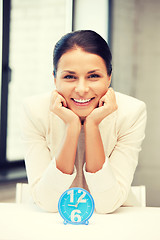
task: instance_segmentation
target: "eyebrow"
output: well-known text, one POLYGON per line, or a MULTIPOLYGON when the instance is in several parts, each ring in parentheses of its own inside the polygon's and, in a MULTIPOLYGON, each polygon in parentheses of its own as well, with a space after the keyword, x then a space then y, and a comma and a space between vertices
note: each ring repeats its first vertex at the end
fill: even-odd
MULTIPOLYGON (((66 72, 72 74, 76 74, 76 72, 68 70, 65 70, 60 73, 62 73, 66 72)), ((87 74, 93 73, 97 71, 100 71, 100 69, 97 69, 87 72, 87 74)))
POLYGON ((60 73, 62 73, 66 72, 71 74, 75 74, 75 72, 73 71, 67 70, 65 70, 60 73))
POLYGON ((100 69, 94 69, 96 70, 89 71, 88 74, 93 73, 97 71, 100 71, 100 69))

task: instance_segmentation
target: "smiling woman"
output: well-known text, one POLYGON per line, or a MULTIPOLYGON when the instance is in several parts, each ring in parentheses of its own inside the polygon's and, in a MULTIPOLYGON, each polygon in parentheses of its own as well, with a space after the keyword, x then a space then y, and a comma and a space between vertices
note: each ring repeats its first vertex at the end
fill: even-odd
POLYGON ((24 107, 23 132, 23 137, 26 148, 25 159, 29 183, 35 203, 45 210, 55 212, 58 210, 58 199, 65 190, 72 187, 81 187, 89 191, 94 198, 96 211, 100 213, 107 213, 112 212, 122 205, 126 201, 130 188, 138 161, 138 156, 144 136, 146 120, 146 109, 144 103, 136 99, 114 91, 110 86, 112 69, 111 58, 111 54, 108 45, 104 39, 94 31, 85 30, 69 33, 62 37, 55 46, 53 59, 54 65, 54 78, 56 89, 50 93, 33 97, 26 100, 24 107))

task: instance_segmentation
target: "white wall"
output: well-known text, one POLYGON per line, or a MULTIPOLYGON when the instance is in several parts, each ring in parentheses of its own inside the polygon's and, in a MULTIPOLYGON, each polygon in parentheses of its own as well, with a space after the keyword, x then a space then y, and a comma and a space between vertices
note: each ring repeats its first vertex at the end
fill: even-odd
POLYGON ((67 33, 72 31, 72 25, 73 11, 72 12, 73 6, 73 0, 66 0, 66 13, 65 28, 65 32, 67 33))
POLYGON ((75 3, 75 19, 74 30, 93 30, 100 34, 104 39, 108 41, 108 1, 104 0, 76 0, 75 3))

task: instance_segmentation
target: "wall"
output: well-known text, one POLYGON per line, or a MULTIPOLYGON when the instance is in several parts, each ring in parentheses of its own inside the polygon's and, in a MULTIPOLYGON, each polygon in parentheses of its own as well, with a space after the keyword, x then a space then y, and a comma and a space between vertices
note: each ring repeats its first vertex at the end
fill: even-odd
POLYGON ((74 30, 89 29, 93 30, 100 34, 103 38, 107 40, 108 38, 108 1, 104 0, 75 0, 75 11, 74 26, 74 30))
POLYGON ((147 206, 160 206, 160 181, 158 180, 160 173, 160 152, 159 148, 160 130, 160 109, 159 105, 160 99, 160 69, 159 65, 160 61, 160 33, 159 29, 160 23, 160 0, 114 0, 113 5, 112 47, 113 61, 113 86, 115 90, 134 96, 144 101, 147 106, 148 117, 145 140, 143 144, 143 149, 140 155, 139 165, 136 172, 133 184, 136 185, 145 184, 147 189, 147 206))

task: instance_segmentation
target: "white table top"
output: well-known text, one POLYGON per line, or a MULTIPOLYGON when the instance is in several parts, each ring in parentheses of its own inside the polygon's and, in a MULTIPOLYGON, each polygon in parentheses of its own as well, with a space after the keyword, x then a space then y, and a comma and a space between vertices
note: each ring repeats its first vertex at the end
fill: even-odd
POLYGON ((42 211, 35 206, 31 205, 17 204, 4 203, 0 203, 0 240, 28 240, 32 239, 37 240, 41 239, 45 240, 49 240, 53 239, 57 240, 61 239, 65 240, 69 239, 71 240, 82 239, 115 240, 133 240, 131 239, 138 240, 160 240, 160 208, 148 208, 126 207, 119 208, 117 211, 111 214, 98 214, 94 213, 90 220, 89 225, 64 225, 63 220, 59 214, 60 213, 47 213, 42 211))

